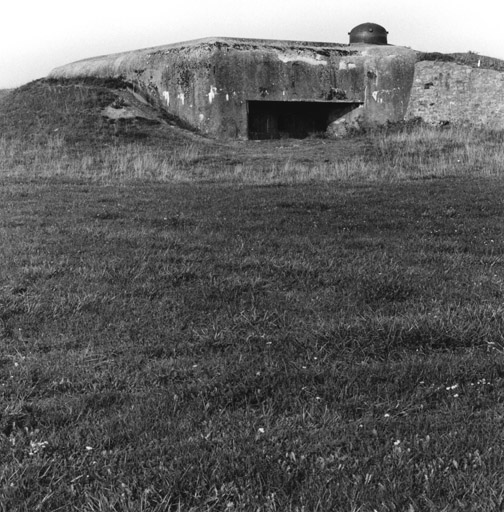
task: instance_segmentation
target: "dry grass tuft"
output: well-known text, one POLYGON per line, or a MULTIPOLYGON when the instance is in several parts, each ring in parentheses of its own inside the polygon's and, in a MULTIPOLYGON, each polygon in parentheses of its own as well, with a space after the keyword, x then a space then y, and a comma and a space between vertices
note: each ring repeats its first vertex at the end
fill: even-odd
MULTIPOLYGON (((334 155, 321 161, 317 157, 315 147, 313 160, 307 159, 305 150, 300 155, 295 141, 282 142, 293 150, 283 157, 268 155, 261 159, 254 155, 254 150, 265 151, 255 142, 244 143, 237 149, 236 144, 222 145, 204 145, 197 142, 187 142, 168 149, 138 143, 103 144, 92 151, 79 151, 67 144, 64 136, 57 133, 39 143, 27 143, 20 139, 0 138, 0 167, 4 176, 19 177, 60 177, 86 179, 107 183, 120 183, 138 180, 167 182, 217 181, 250 184, 287 184, 317 181, 395 181, 409 179, 443 178, 453 176, 496 177, 502 175, 504 158, 504 133, 466 127, 438 128, 427 126, 419 126, 412 130, 393 132, 379 132, 366 135, 367 152, 358 151, 339 157, 334 155)), ((324 141, 325 146, 343 143, 324 141)), ((342 142, 348 146, 353 145, 351 139, 342 142)))

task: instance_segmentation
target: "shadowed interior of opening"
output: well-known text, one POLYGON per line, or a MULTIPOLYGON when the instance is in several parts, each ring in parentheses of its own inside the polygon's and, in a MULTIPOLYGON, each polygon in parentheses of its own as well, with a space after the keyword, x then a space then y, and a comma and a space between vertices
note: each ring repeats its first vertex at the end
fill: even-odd
POLYGON ((296 101, 248 101, 248 139, 305 138, 313 134, 325 133, 329 124, 358 107, 361 103, 350 102, 296 101))

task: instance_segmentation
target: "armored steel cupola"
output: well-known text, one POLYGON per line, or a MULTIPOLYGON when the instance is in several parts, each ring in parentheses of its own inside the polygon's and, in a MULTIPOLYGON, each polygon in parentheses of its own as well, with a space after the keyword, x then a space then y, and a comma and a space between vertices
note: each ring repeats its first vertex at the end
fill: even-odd
POLYGON ((364 44, 387 45, 387 35, 388 33, 385 28, 377 24, 371 23, 363 23, 354 28, 349 32, 350 38, 350 44, 364 44))

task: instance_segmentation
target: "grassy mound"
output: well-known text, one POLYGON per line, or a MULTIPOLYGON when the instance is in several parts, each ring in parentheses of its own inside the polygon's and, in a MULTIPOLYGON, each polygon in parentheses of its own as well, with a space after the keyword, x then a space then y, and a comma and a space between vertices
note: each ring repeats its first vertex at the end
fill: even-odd
POLYGON ((464 175, 493 176, 501 174, 501 163, 504 159, 503 133, 459 126, 433 127, 415 121, 390 125, 337 140, 319 138, 264 141, 217 141, 203 137, 181 127, 179 123, 139 99, 127 84, 118 80, 85 79, 81 80, 39 80, 13 91, 0 102, 0 168, 3 176, 20 177, 59 177, 97 180, 112 183, 135 180, 164 181, 225 181, 262 184, 346 180, 388 181, 464 175))
POLYGON ((11 90, 12 89, 0 89, 0 101, 2 101, 2 99, 6 97, 10 94, 11 90))
POLYGON ((127 83, 117 80, 84 78, 77 80, 64 80, 44 79, 32 82, 12 91, 0 101, 0 167, 4 175, 85 177, 100 178, 106 176, 138 178, 149 168, 156 167, 161 174, 171 173, 174 162, 186 160, 190 163, 205 148, 212 145, 212 141, 187 130, 175 119, 142 101, 127 83), (154 153, 161 164, 151 164, 154 153))
POLYGON ((480 55, 474 52, 466 52, 445 54, 438 52, 417 52, 417 62, 426 61, 453 62, 458 64, 467 65, 476 68, 497 70, 496 71, 504 72, 504 60, 496 58, 480 55))
POLYGON ((0 133, 2 137, 11 140, 22 139, 27 143, 44 144, 56 138, 63 139, 67 147, 77 147, 83 150, 99 145, 135 142, 153 145, 163 144, 170 146, 182 144, 189 139, 186 133, 177 127, 176 120, 143 105, 142 111, 136 108, 137 115, 126 118, 112 119, 104 114, 105 108, 135 107, 138 102, 131 92, 128 84, 119 79, 89 79, 69 80, 42 79, 32 82, 12 91, 0 104, 0 133))

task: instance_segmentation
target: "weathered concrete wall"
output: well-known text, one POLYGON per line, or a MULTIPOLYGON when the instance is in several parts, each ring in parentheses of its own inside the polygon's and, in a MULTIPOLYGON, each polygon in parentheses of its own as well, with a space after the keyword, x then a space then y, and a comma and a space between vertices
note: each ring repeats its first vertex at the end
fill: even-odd
POLYGON ((365 75, 364 108, 364 119, 368 124, 400 121, 404 119, 409 101, 414 72, 415 53, 411 50, 405 48, 390 46, 368 46, 362 52, 361 57, 365 75))
POLYGON ((348 115, 346 119, 364 124, 372 124, 403 119, 407 108, 413 76, 416 56, 412 50, 393 46, 340 45, 327 43, 211 38, 125 53, 94 58, 66 65, 52 71, 50 76, 66 78, 84 76, 121 77, 132 82, 152 102, 205 133, 223 137, 247 138, 247 101, 310 101, 351 104, 361 104, 360 108, 348 115))
POLYGON ((421 117, 427 122, 436 124, 447 121, 454 123, 469 123, 479 125, 484 125, 490 128, 504 128, 504 73, 496 70, 477 68, 452 62, 421 61, 416 64, 413 86, 409 105, 407 111, 406 118, 421 117))

